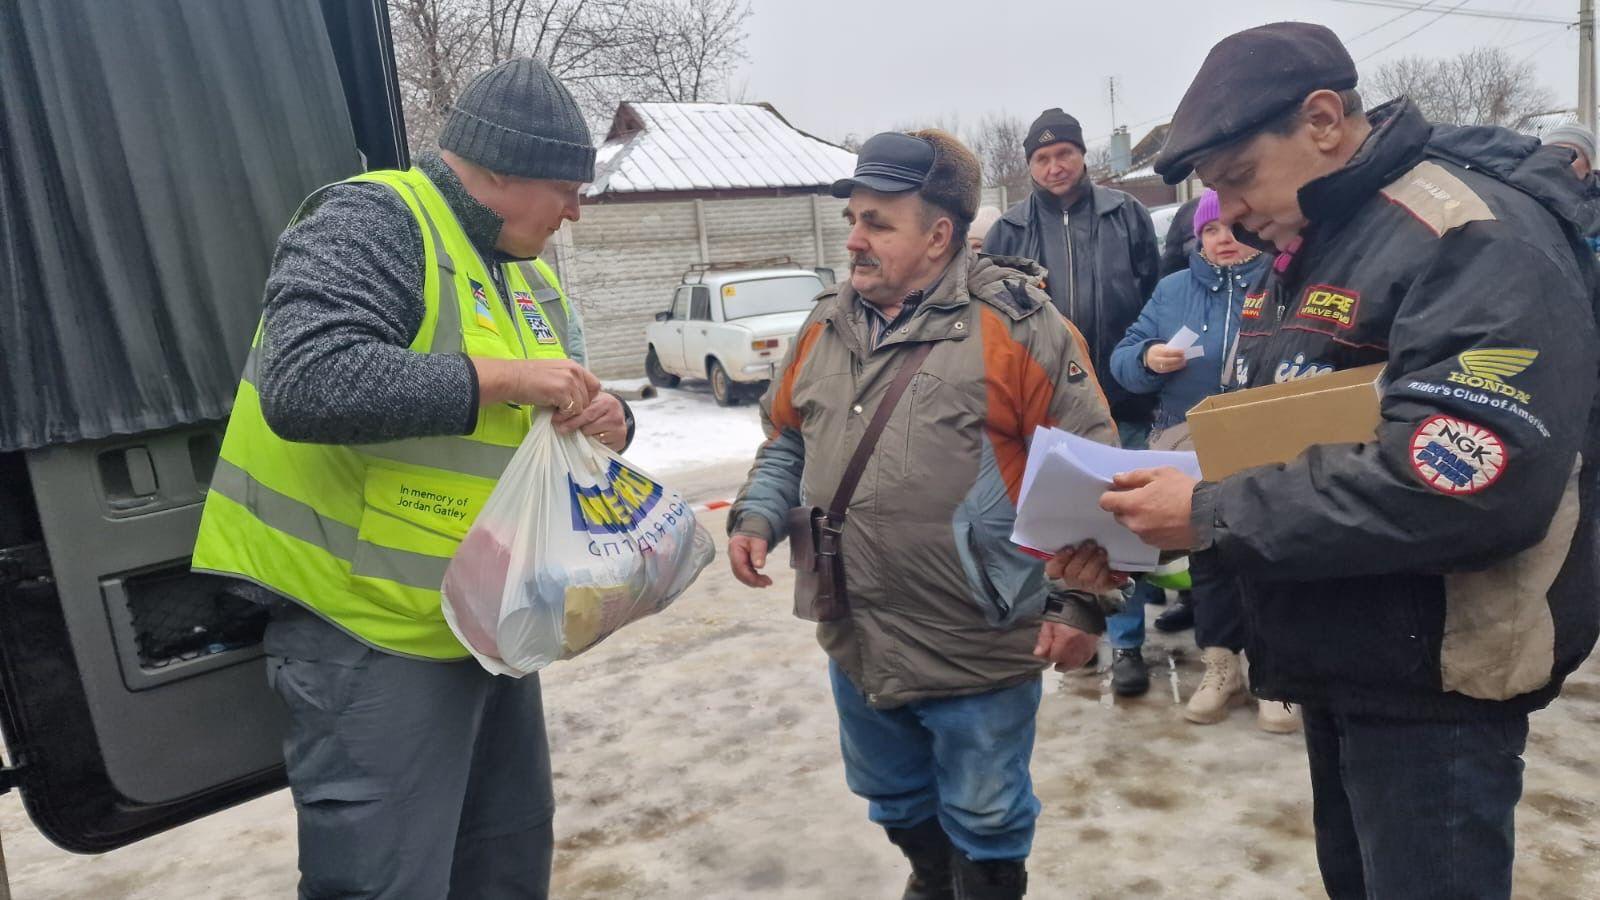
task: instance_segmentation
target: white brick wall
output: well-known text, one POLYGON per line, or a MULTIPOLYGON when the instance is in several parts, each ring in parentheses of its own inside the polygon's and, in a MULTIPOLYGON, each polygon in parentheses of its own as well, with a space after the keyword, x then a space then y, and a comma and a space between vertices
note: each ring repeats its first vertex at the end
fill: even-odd
MULTIPOLYGON (((694 201, 602 204, 584 206, 580 222, 566 226, 553 255, 562 282, 585 318, 590 367, 603 378, 642 377, 646 328, 657 312, 667 308, 685 270, 701 260, 694 201)), ((703 201, 707 249, 711 263, 789 255, 802 267, 825 266, 844 276, 847 263, 846 242, 848 227, 841 216, 845 203, 831 197, 793 197, 703 201), (813 202, 822 225, 823 255, 817 258, 813 214, 813 202)), ((985 204, 998 204, 998 190, 991 188, 984 191, 985 204)))

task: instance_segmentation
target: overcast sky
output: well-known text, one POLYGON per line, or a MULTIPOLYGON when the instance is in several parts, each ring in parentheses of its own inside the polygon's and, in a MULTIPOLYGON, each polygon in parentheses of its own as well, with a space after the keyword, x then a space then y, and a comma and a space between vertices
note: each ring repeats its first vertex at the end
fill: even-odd
MULTIPOLYGON (((942 118, 969 127, 990 111, 1007 111, 1027 122, 1045 108, 1059 105, 1082 120, 1090 145, 1109 137, 1113 123, 1106 87, 1108 75, 1119 79, 1116 123, 1128 125, 1136 142, 1149 128, 1167 119, 1211 46, 1226 34, 1259 24, 1291 18, 1325 24, 1343 37, 1364 74, 1387 60, 1409 55, 1445 56, 1480 45, 1502 45, 1517 59, 1530 59, 1559 106, 1576 105, 1577 32, 1558 25, 1439 15, 1429 9, 1412 13, 1362 36, 1403 11, 1323 0, 1239 0, 1215 2, 1152 0, 752 0, 747 45, 750 59, 733 78, 738 99, 770 102, 797 127, 831 140, 942 118)), ((1576 20, 1577 0, 1466 0, 1464 9, 1576 20)), ((1434 0, 1433 11, 1454 7, 1463 0, 1434 0)))

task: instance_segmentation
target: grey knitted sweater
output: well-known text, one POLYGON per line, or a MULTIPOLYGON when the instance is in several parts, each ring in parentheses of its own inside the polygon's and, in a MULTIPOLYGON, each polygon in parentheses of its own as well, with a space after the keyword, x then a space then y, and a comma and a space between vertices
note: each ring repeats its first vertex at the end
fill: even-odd
MULTIPOLYGON (((313 196, 311 209, 281 235, 267 281, 257 388, 267 424, 285 440, 334 444, 364 443, 472 432, 477 421, 478 387, 475 369, 463 354, 418 354, 407 349, 424 321, 424 242, 415 218, 393 189, 379 184, 348 183, 332 185, 313 196)), ((511 261, 494 248, 503 220, 469 195, 452 170, 435 153, 419 157, 417 165, 437 187, 498 282, 501 262, 511 261)), ((582 363, 581 327, 574 308, 566 349, 582 363)), ((510 294, 497 282, 502 298, 510 294)))

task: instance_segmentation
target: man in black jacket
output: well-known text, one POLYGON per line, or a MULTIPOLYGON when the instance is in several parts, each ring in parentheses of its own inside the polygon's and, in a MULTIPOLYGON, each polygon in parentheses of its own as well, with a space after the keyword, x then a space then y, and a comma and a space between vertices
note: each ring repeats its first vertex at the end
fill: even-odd
MULTIPOLYGON (((1034 260, 1047 269, 1046 287, 1054 305, 1076 325, 1088 343, 1097 372, 1109 372, 1109 355, 1136 318, 1158 282, 1158 249, 1150 214, 1137 200, 1123 192, 1093 184, 1087 172, 1081 124, 1057 107, 1043 112, 1033 123, 1023 143, 1035 189, 1029 197, 1011 206, 989 232, 982 249, 986 254, 1023 257, 1034 260)), ((1126 443, 1148 430, 1151 400, 1126 392, 1110 378, 1100 380, 1126 443)))
MULTIPOLYGON (((1284 22, 1234 34, 1214 47, 1181 104, 1157 170, 1171 183, 1195 169, 1220 195, 1223 219, 1253 231, 1283 250, 1263 290, 1248 298, 1239 346, 1242 382, 1252 387, 1382 362, 1381 419, 1371 442, 1314 446, 1293 461, 1198 484, 1170 468, 1123 475, 1101 504, 1152 545, 1204 552, 1240 576, 1248 624, 1252 688, 1264 699, 1303 703, 1320 867, 1330 895, 1344 897, 1509 897, 1511 887, 1514 809, 1519 797, 1529 713, 1548 704, 1593 647, 1600 619, 1597 607, 1597 369, 1595 271, 1581 238, 1582 194, 1562 160, 1508 130, 1433 126, 1404 98, 1362 115, 1353 61, 1333 33, 1319 26, 1284 22)), ((1059 556, 1051 567, 1072 582, 1089 586, 1108 576, 1097 552, 1059 556)))

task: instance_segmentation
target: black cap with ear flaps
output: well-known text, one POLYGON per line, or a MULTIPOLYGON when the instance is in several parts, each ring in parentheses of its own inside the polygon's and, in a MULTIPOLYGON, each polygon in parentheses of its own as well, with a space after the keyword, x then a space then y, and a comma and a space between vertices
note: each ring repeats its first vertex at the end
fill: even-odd
POLYGON ((1318 90, 1342 91, 1356 87, 1358 75, 1354 61, 1336 35, 1325 26, 1296 22, 1280 22, 1248 29, 1226 37, 1212 48, 1175 112, 1169 136, 1153 167, 1167 184, 1176 184, 1188 177, 1196 160, 1216 149, 1246 138, 1318 90))
POLYGON ((836 181, 831 187, 831 193, 836 198, 847 199, 854 188, 861 187, 881 193, 897 193, 920 188, 926 183, 935 163, 936 152, 932 143, 920 137, 898 132, 884 132, 870 138, 862 146, 858 154, 856 168, 852 177, 836 181))

